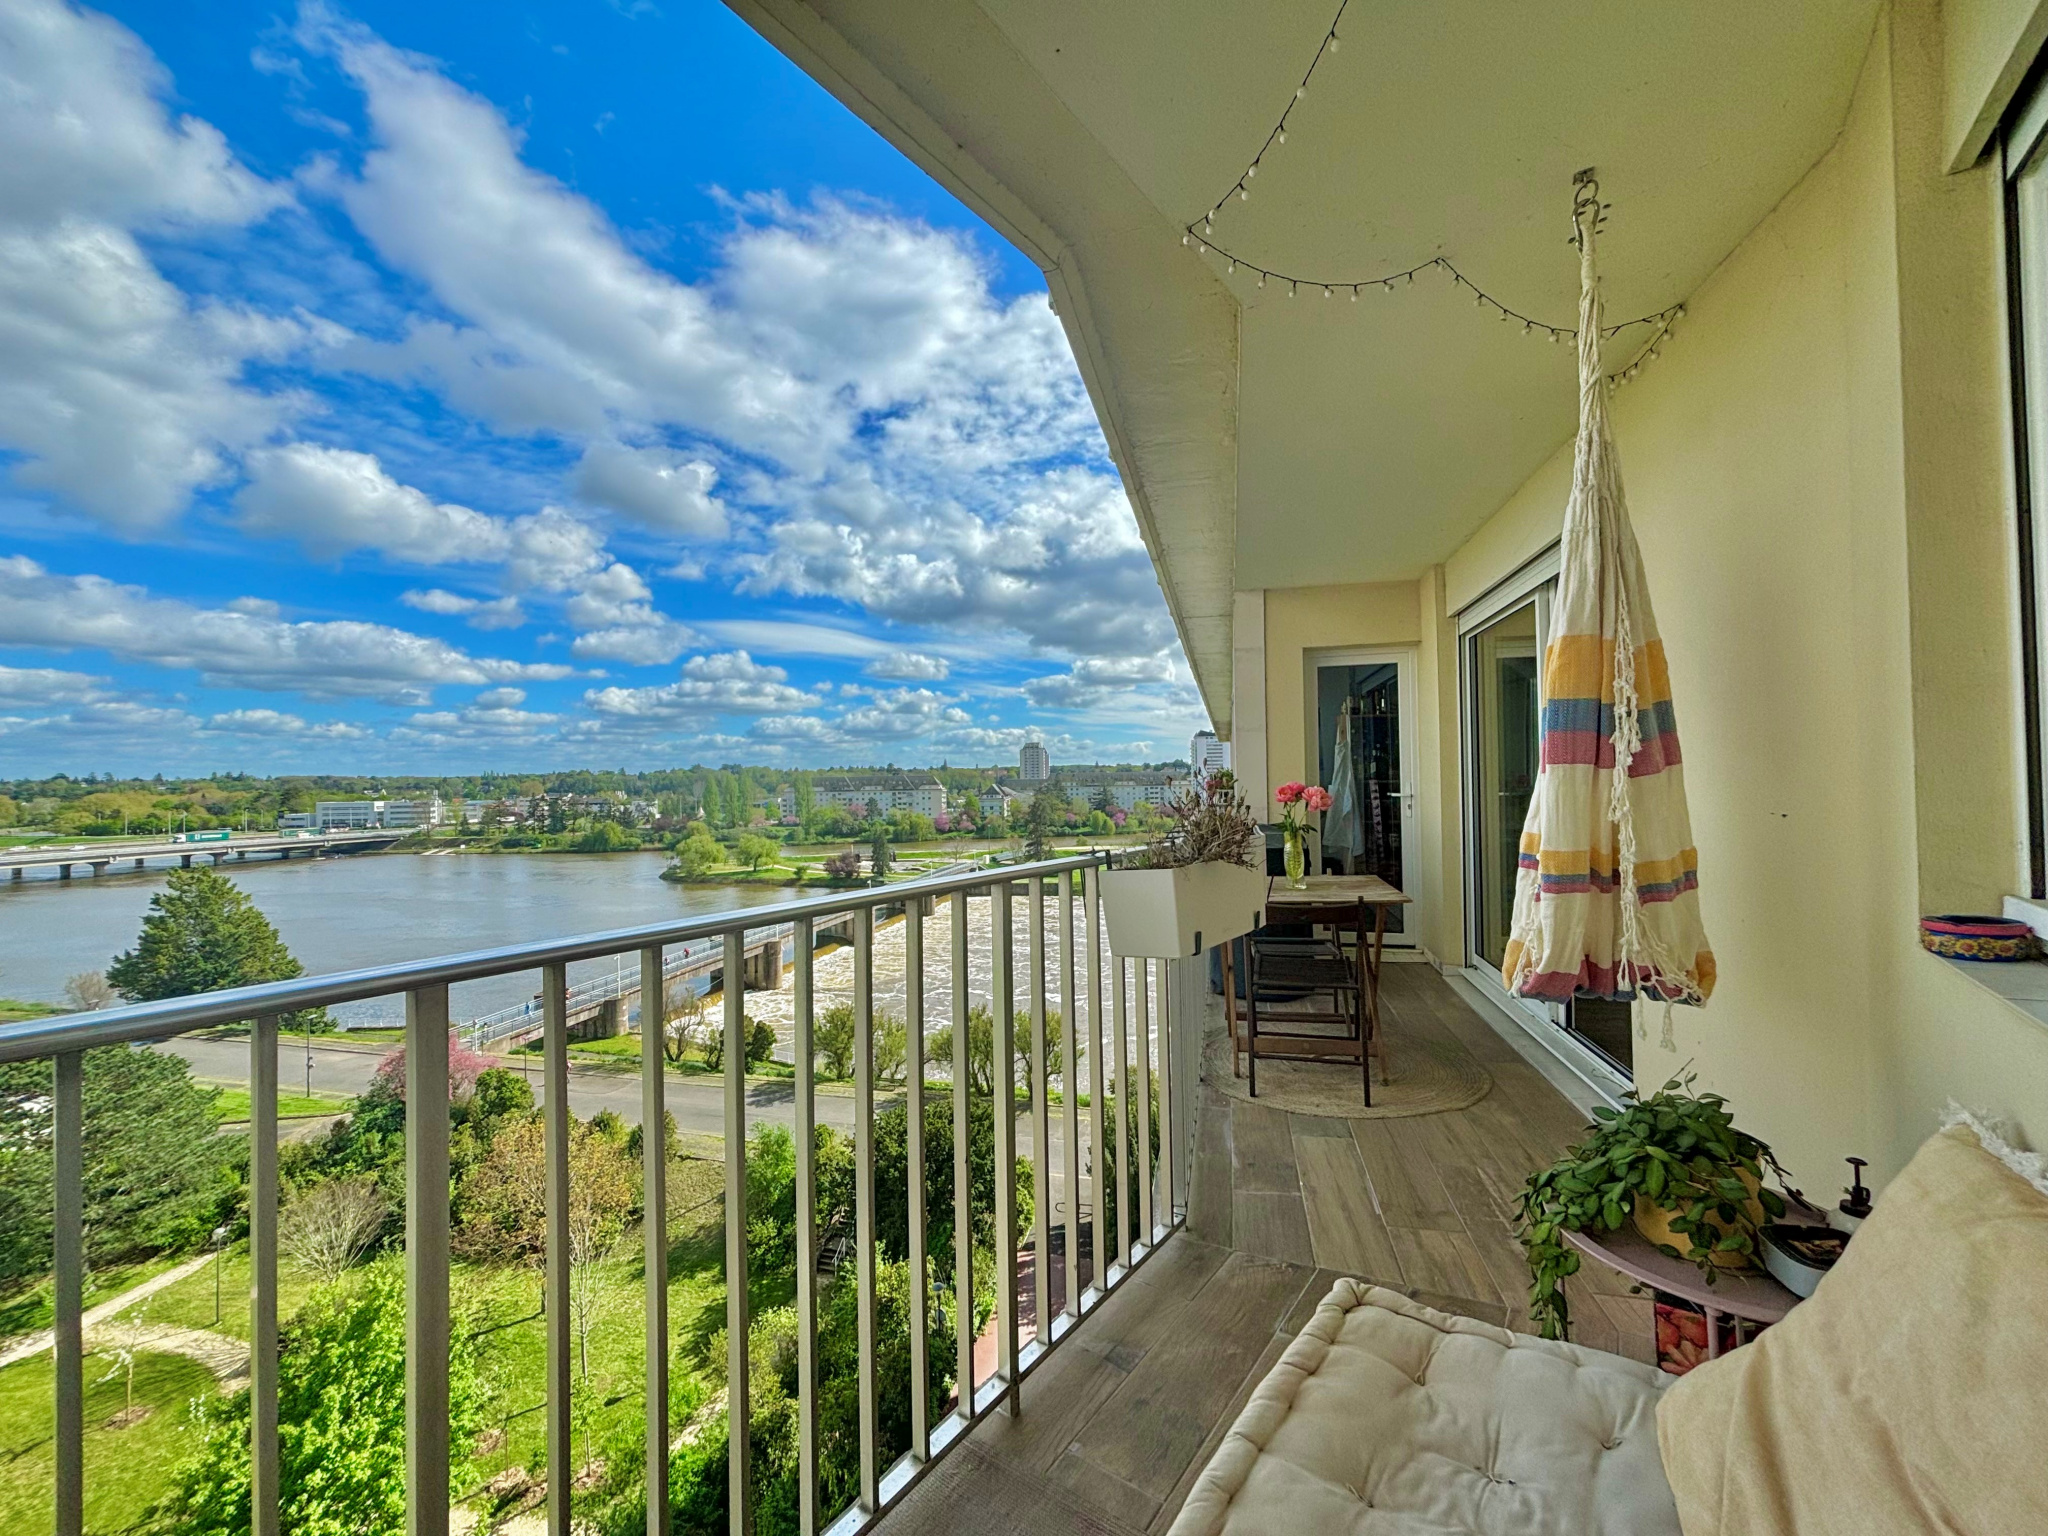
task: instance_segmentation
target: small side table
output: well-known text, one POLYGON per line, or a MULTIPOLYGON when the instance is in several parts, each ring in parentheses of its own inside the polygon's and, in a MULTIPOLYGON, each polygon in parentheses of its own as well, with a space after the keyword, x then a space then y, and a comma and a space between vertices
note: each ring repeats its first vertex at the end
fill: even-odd
MULTIPOLYGON (((1649 1286, 1680 1297, 1701 1307, 1707 1322, 1707 1359, 1719 1356, 1719 1318, 1723 1315, 1763 1325, 1779 1322, 1802 1299, 1760 1268, 1719 1271, 1711 1286, 1694 1263, 1666 1255, 1636 1231, 1631 1222, 1616 1230, 1597 1234, 1565 1232, 1565 1239, 1585 1255, 1649 1286)), ((1820 1212, 1806 1212, 1788 1202, 1788 1219, 1809 1219, 1820 1225, 1820 1212)))

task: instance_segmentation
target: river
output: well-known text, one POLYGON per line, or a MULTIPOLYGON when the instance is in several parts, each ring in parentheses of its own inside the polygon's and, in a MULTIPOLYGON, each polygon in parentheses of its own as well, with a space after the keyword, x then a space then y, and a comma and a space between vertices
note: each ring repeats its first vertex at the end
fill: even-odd
MULTIPOLYGON (((321 860, 252 859, 224 870, 260 906, 309 975, 649 923, 792 899, 794 891, 775 887, 684 886, 660 881, 664 854, 452 854, 365 854, 321 860)), ((117 953, 134 946, 151 896, 164 887, 167 870, 131 874, 0 883, 0 996, 62 1004, 66 979, 80 972, 103 970, 117 953)), ((459 984, 451 990, 451 1014, 462 1020, 523 1000, 538 989, 538 971, 459 984)), ((337 1009, 341 1022, 359 1027, 403 1022, 403 998, 393 996, 337 1009)), ((571 965, 572 982, 613 969, 608 960, 571 965)))

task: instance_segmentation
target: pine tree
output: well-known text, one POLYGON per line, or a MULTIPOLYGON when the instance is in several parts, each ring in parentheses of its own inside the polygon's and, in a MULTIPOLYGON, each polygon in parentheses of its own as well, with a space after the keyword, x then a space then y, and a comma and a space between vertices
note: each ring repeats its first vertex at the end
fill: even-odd
MULTIPOLYGON (((290 953, 275 929, 247 894, 212 867, 202 866, 170 871, 167 889, 153 896, 136 947, 114 958, 106 978, 130 1000, 143 1001, 177 997, 299 977, 304 969, 290 953)), ((288 1014, 287 1028, 329 1028, 324 1009, 288 1014)))

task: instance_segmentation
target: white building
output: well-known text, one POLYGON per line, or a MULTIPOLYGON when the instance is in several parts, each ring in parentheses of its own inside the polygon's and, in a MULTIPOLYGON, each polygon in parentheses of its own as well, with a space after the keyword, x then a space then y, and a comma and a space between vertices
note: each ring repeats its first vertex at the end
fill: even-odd
POLYGON ((447 807, 439 797, 424 800, 354 800, 317 802, 312 822, 319 830, 439 827, 447 821, 447 807))
POLYGON ((1203 730, 1195 733, 1190 742, 1189 760, 1193 777, 1200 783, 1216 772, 1228 770, 1231 765, 1230 745, 1218 739, 1212 731, 1203 730))
MULTIPOLYGON (((877 805, 885 815, 894 811, 910 811, 936 819, 946 811, 946 796, 942 782, 934 775, 892 771, 881 771, 865 774, 817 774, 811 781, 814 803, 864 812, 870 804, 877 805)), ((779 799, 780 813, 788 818, 797 814, 796 791, 793 785, 783 791, 779 799)))
POLYGON ((1161 772, 1133 772, 1110 775, 1079 776, 1066 787, 1073 802, 1092 808, 1101 794, 1106 790, 1111 806, 1129 812, 1140 804, 1162 806, 1172 801, 1185 788, 1187 781, 1176 774, 1161 772))
POLYGON ((314 829, 316 825, 316 813, 283 813, 278 816, 277 826, 279 831, 308 830, 314 829))
POLYGON ((1019 754, 1019 780, 1026 783, 1038 783, 1048 781, 1051 776, 1051 765, 1049 755, 1040 742, 1033 741, 1022 744, 1019 754))

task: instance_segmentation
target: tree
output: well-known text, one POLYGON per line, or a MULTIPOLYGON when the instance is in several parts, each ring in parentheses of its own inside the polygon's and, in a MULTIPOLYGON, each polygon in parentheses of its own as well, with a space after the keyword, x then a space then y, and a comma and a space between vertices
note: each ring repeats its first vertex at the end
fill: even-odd
MULTIPOLYGON (((970 1096, 991 1098, 995 1092, 995 1052, 993 1015, 985 1005, 972 1005, 968 1015, 967 1055, 970 1096)), ((1032 1034, 1029 1012, 1019 1010, 1013 1020, 1014 1081, 1018 1087, 1029 1093, 1032 1034)), ((1058 1010, 1047 1009, 1047 1078, 1060 1076, 1063 1068, 1060 1035, 1062 1016, 1058 1010)), ((953 1058, 953 1034, 951 1026, 944 1026, 930 1034, 926 1062, 950 1069, 953 1058)))
POLYGON ((858 878, 860 871, 859 854, 849 849, 842 853, 828 857, 821 862, 821 868, 828 880, 849 881, 858 878))
POLYGON ((772 1058, 776 1040, 773 1028, 765 1022, 748 1018, 746 1022, 746 1049, 745 1064, 750 1067, 772 1058))
POLYGON ((1050 785, 1031 796, 1024 827, 1026 857, 1032 860, 1041 860, 1051 857, 1053 850, 1053 837, 1064 824, 1066 810, 1065 797, 1056 792, 1055 785, 1050 785))
POLYGON ((816 803, 814 783, 808 773, 800 771, 795 775, 794 786, 794 800, 795 810, 800 822, 806 821, 816 803))
POLYGON ((870 826, 870 865, 872 875, 879 879, 888 873, 893 858, 889 838, 889 828, 885 821, 877 819, 870 826))
POLYGON ((577 836, 572 845, 573 851, 599 853, 636 849, 640 846, 639 839, 615 821, 605 820, 596 823, 577 836))
POLYGON ((279 1216, 278 1243, 287 1257, 325 1282, 337 1279, 368 1249, 381 1231, 387 1214, 387 1206, 374 1180, 341 1178, 321 1181, 298 1193, 279 1216))
MULTIPOLYGON (((246 1141, 218 1136, 213 1093, 192 1083, 188 1063, 175 1056, 141 1047, 107 1046, 83 1053, 85 1251, 88 1264, 99 1267, 150 1252, 184 1252, 200 1244, 230 1208, 236 1191, 235 1162, 246 1150, 246 1141)), ((0 1065, 0 1282, 42 1275, 50 1267, 53 1201, 53 1063, 46 1059, 0 1065)))
POLYGON ((93 1011, 110 1006, 118 1000, 118 993, 102 971, 88 971, 70 977, 65 984, 66 999, 75 1011, 93 1011))
MULTIPOLYGON (((167 888, 152 897, 136 947, 116 957, 106 973, 108 981, 128 998, 139 1001, 177 997, 299 977, 304 970, 248 895, 211 866, 170 871, 167 888)), ((324 1008, 286 1015, 287 1028, 330 1028, 324 1008)))
MULTIPOLYGON (((406 1525, 406 1327, 404 1278, 398 1265, 388 1264, 316 1293, 280 1332, 279 1414, 280 1526, 295 1536, 404 1536, 406 1525)), ((198 1400, 198 1448, 179 1472, 163 1512, 165 1528, 189 1536, 245 1536, 250 1529, 250 1396, 246 1388, 222 1403, 198 1400)), ((447 1426, 453 1458, 465 1458, 481 1426, 484 1395, 477 1376, 475 1330, 458 1324, 451 1332, 447 1426)))
POLYGON ((780 846, 774 839, 755 833, 745 833, 737 840, 737 851, 740 859, 748 865, 750 870, 757 871, 765 864, 773 862, 780 853, 780 846))
MULTIPOLYGON (((843 1079, 853 1075, 858 1016, 851 1004, 839 1004, 825 1010, 815 1021, 813 1037, 814 1049, 828 1077, 843 1079)), ((875 1081, 893 1083, 903 1080, 907 1049, 905 1021, 886 1010, 876 1010, 872 1019, 872 1058, 875 1081)))
POLYGON ((713 1072, 722 1071, 726 1042, 725 1031, 721 1020, 712 1018, 701 1019, 692 1032, 692 1039, 708 1069, 713 1072))
MULTIPOLYGON (((546 1155, 544 1123, 536 1116, 505 1127, 494 1137, 485 1159, 465 1179, 460 1192, 458 1245, 465 1254, 486 1260, 538 1262, 544 1254, 546 1230, 546 1155)), ((569 1233, 572 1265, 597 1263, 615 1242, 638 1199, 637 1169, 623 1141, 571 1116, 569 1149, 569 1233)))
POLYGON ((676 846, 672 868, 686 878, 699 878, 726 861, 725 851, 703 822, 694 822, 685 838, 676 846))

